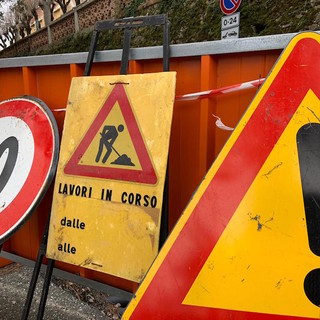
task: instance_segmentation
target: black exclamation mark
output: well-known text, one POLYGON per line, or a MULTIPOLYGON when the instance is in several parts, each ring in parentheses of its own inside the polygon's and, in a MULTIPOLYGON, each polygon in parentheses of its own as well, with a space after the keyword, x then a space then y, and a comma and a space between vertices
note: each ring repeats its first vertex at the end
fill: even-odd
MULTIPOLYGON (((308 236, 310 249, 315 255, 320 256, 320 124, 316 123, 310 123, 300 128, 297 134, 297 143, 302 187, 308 236)), ((312 303, 319 307, 320 305, 320 267, 309 272, 305 278, 304 285, 305 294, 312 303)))

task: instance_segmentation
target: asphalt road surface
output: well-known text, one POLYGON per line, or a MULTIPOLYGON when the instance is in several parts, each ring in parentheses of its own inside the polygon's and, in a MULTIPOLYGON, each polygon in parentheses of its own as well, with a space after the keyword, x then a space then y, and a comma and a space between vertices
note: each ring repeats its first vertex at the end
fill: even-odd
MULTIPOLYGON (((16 320, 21 319, 22 312, 26 297, 32 273, 32 269, 15 263, 0 269, 0 320, 16 320)), ((56 320, 67 319, 84 319, 88 320, 93 319, 113 319, 113 317, 109 317, 102 311, 92 307, 78 299, 69 292, 63 289, 59 286, 51 282, 44 317, 44 319, 56 320)), ((40 274, 33 302, 28 319, 32 320, 36 318, 41 292, 43 281, 43 275, 40 274)))

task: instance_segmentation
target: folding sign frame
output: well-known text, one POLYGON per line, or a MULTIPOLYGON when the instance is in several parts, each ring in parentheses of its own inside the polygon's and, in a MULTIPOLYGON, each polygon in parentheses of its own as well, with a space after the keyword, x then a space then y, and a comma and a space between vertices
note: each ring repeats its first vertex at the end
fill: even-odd
MULTIPOLYGON (((169 71, 169 22, 166 15, 156 15, 154 16, 150 16, 100 21, 96 22, 91 41, 88 55, 84 72, 84 76, 90 76, 92 66, 99 36, 102 31, 124 29, 124 39, 120 71, 121 75, 127 75, 131 37, 133 28, 154 26, 163 26, 163 71, 169 71)), ((49 227, 50 216, 49 216, 42 239, 39 250, 28 292, 27 297, 23 311, 22 320, 28 319, 28 317, 38 277, 43 259, 46 253, 49 227)), ((164 190, 162 212, 160 232, 160 239, 159 246, 161 247, 165 241, 168 235, 168 167, 167 169, 164 190)), ((38 312, 37 319, 43 319, 48 292, 55 260, 49 258, 48 261, 38 312)))

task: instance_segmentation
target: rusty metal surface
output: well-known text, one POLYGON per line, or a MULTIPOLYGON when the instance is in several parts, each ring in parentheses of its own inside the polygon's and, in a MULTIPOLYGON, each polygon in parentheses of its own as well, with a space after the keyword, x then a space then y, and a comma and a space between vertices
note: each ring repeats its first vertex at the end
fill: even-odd
POLYGON ((55 187, 47 253, 48 257, 138 282, 142 279, 158 251, 163 189, 166 173, 175 84, 175 72, 125 76, 85 77, 74 79, 71 86, 55 187))

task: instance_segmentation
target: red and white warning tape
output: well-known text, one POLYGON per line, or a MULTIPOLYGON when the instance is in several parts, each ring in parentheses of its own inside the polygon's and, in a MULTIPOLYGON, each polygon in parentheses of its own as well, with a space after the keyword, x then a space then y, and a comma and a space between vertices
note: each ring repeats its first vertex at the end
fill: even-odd
POLYGON ((244 90, 261 86, 262 84, 265 80, 265 78, 261 78, 261 79, 251 81, 224 87, 222 88, 214 89, 206 91, 198 92, 189 94, 179 95, 176 96, 175 100, 178 101, 196 100, 200 99, 207 98, 210 96, 229 93, 244 90))
POLYGON ((66 110, 66 108, 58 108, 60 109, 56 109, 50 110, 53 112, 65 112, 66 110))
MULTIPOLYGON (((210 97, 210 96, 229 93, 244 90, 261 86, 265 79, 264 77, 260 79, 251 81, 224 87, 222 88, 214 89, 206 91, 193 93, 190 94, 178 95, 175 97, 175 101, 183 101, 196 100, 210 97)), ((234 128, 224 125, 220 118, 213 114, 211 115, 217 119, 215 123, 217 127, 223 130, 232 131, 234 128)), ((55 109, 51 111, 55 112, 65 112, 67 108, 63 108, 59 109, 55 109)))

